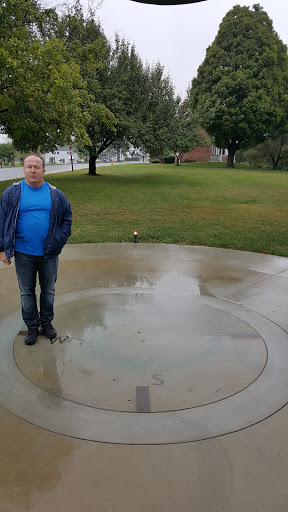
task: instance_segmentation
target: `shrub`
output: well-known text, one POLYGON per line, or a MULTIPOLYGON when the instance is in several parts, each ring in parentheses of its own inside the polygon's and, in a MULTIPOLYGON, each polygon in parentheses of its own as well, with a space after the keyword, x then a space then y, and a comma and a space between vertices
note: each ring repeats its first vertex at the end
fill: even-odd
POLYGON ((162 162, 165 164, 174 164, 175 162, 175 156, 173 155, 167 155, 169 156, 165 156, 162 158, 162 162))

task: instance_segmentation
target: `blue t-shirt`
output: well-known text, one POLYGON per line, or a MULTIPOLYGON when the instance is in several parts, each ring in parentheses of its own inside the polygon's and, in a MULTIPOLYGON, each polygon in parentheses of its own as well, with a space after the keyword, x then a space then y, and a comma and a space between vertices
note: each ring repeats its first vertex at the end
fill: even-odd
POLYGON ((38 188, 30 187, 25 181, 21 181, 21 196, 17 219, 16 227, 15 250, 22 253, 38 256, 42 256, 44 252, 44 245, 48 233, 51 208, 52 202, 48 183, 44 182, 42 186, 38 188))

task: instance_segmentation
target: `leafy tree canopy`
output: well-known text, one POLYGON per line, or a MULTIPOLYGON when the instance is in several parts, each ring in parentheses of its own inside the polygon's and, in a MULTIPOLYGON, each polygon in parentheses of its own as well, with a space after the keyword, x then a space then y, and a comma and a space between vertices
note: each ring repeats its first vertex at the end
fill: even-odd
MULTIPOLYGON (((96 160, 100 153, 112 145, 119 147, 129 144, 140 147, 153 154, 163 155, 181 143, 175 141, 176 129, 183 125, 178 113, 179 99, 175 98, 174 87, 169 76, 165 76, 163 67, 158 63, 151 66, 143 64, 133 45, 116 35, 113 44, 107 40, 99 22, 95 21, 95 14, 90 10, 85 16, 80 1, 76 0, 72 6, 66 6, 61 16, 53 9, 43 9, 37 0, 8 0, 0 4, 0 129, 12 139, 16 148, 25 151, 41 149, 43 151, 54 150, 57 144, 73 143, 89 152, 89 174, 96 175, 96 160)), ((186 119, 181 146, 195 139, 187 135, 190 119, 186 119)))
POLYGON ((288 99, 288 68, 287 47, 282 42, 273 28, 272 22, 265 11, 257 4, 251 9, 237 5, 227 13, 220 25, 218 33, 213 43, 207 50, 204 61, 198 70, 197 76, 192 82, 190 93, 190 100, 192 108, 196 108, 200 114, 202 127, 215 139, 216 146, 228 149, 228 166, 233 166, 234 154, 237 149, 252 147, 264 140, 267 134, 285 128, 287 121, 288 99))
POLYGON ((0 145, 0 161, 2 161, 2 160, 8 164, 11 160, 13 158, 17 155, 17 152, 12 143, 3 143, 1 144, 0 145))
MULTIPOLYGON (((71 58, 65 46, 64 41, 56 38, 45 39, 40 36, 41 26, 45 20, 46 13, 40 10, 39 4, 32 0, 8 0, 1 3, 0 10, 0 124, 2 132, 7 133, 17 148, 25 151, 41 149, 46 150, 54 150, 57 144, 65 143, 72 135, 79 137, 83 142, 88 142, 88 138, 83 126, 83 116, 81 106, 85 84, 80 74, 79 66, 71 58)), ((51 15, 50 10, 47 15, 51 15)))
POLYGON ((144 71, 144 93, 142 101, 143 115, 143 121, 141 138, 145 147, 151 156, 159 156, 167 154, 171 151, 171 144, 173 133, 173 129, 175 125, 175 117, 177 113, 177 105, 180 98, 175 98, 174 87, 169 75, 165 75, 163 66, 159 62, 151 66, 147 64, 144 71))
POLYGON ((241 162, 247 162, 251 165, 256 166, 265 166, 275 170, 284 168, 287 169, 288 149, 288 134, 282 135, 276 138, 266 137, 265 141, 261 143, 255 147, 245 151, 241 151, 237 152, 236 157, 236 161, 241 162))
POLYGON ((50 31, 57 36, 64 39, 69 54, 79 66, 82 78, 85 80, 87 94, 85 99, 82 104, 83 122, 87 136, 86 142, 76 137, 77 144, 89 153, 89 174, 96 175, 96 160, 98 156, 109 144, 114 139, 117 129, 118 121, 106 102, 106 98, 102 91, 107 89, 108 85, 107 80, 111 48, 105 36, 99 23, 95 22, 93 12, 89 11, 87 16, 85 17, 79 0, 77 0, 63 15, 55 25, 55 20, 52 20, 50 31))
POLYGON ((113 43, 108 42, 99 24, 95 23, 92 12, 85 18, 80 2, 76 2, 58 23, 57 37, 64 37, 70 54, 80 66, 81 73, 87 85, 87 91, 90 96, 90 102, 85 103, 83 109, 88 115, 86 130, 90 143, 85 145, 85 149, 89 151, 89 174, 94 175, 96 171, 96 160, 101 153, 111 146, 120 147, 131 143, 134 147, 140 147, 151 153, 163 154, 170 144, 173 124, 176 110, 175 105, 174 88, 169 77, 164 76, 164 68, 158 63, 152 66, 144 66, 134 46, 116 34, 115 39, 113 43))
POLYGON ((176 100, 176 114, 174 120, 174 126, 172 131, 171 144, 170 149, 176 157, 176 164, 179 165, 183 154, 193 149, 198 146, 206 146, 211 142, 199 129, 199 121, 197 115, 192 113, 189 107, 189 103, 186 98, 183 102, 179 96, 176 100))

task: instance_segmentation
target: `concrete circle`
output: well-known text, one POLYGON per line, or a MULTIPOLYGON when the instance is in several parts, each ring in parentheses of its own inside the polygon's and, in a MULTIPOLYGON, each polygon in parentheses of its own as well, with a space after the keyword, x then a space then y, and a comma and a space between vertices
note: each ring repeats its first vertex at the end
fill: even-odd
POLYGON ((14 356, 19 368, 26 377, 43 389, 76 403, 102 409, 131 412, 141 412, 145 406, 152 412, 170 411, 202 406, 228 397, 238 393, 257 379, 265 366, 267 358, 266 346, 258 333, 244 322, 226 312, 195 300, 182 299, 177 296, 143 290, 132 293, 119 293, 115 289, 104 294, 103 289, 92 297, 82 298, 63 304, 57 308, 58 328, 59 339, 53 344, 47 343, 47 338, 39 338, 40 350, 28 351, 23 342, 23 336, 15 337, 14 356))
MULTIPOLYGON (((288 335, 278 326, 261 315, 228 300, 206 296, 192 297, 188 290, 161 288, 162 293, 175 299, 197 302, 234 316, 248 325, 264 339, 268 352, 267 363, 257 379, 238 393, 218 401, 186 410, 154 413, 129 413, 103 410, 66 400, 37 386, 26 378, 18 368, 13 357, 12 346, 13 341, 22 326, 21 314, 18 312, 0 321, 0 335, 2 342, 2 356, 0 360, 0 401, 1 405, 20 417, 36 425, 61 434, 79 438, 112 443, 139 444, 157 444, 187 442, 211 438, 249 427, 273 414, 288 402, 288 378, 287 374, 288 356, 288 335)), ((111 289, 102 289, 96 288, 67 293, 57 298, 56 307, 86 298, 111 294, 111 289)), ((140 291, 136 288, 126 287, 117 287, 114 292, 133 296, 140 291)), ((154 295, 155 291, 152 289, 146 292, 154 295)))

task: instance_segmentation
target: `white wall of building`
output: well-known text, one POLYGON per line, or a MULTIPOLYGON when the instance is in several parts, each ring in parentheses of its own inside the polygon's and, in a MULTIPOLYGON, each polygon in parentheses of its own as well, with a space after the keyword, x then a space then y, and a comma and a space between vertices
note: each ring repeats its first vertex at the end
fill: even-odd
MULTIPOLYGON (((68 145, 67 147, 58 147, 56 151, 52 153, 52 152, 47 153, 44 155, 45 159, 45 164, 66 164, 71 162, 71 158, 70 153, 68 145)), ((79 160, 77 151, 72 151, 72 158, 73 162, 77 162, 79 160)))

